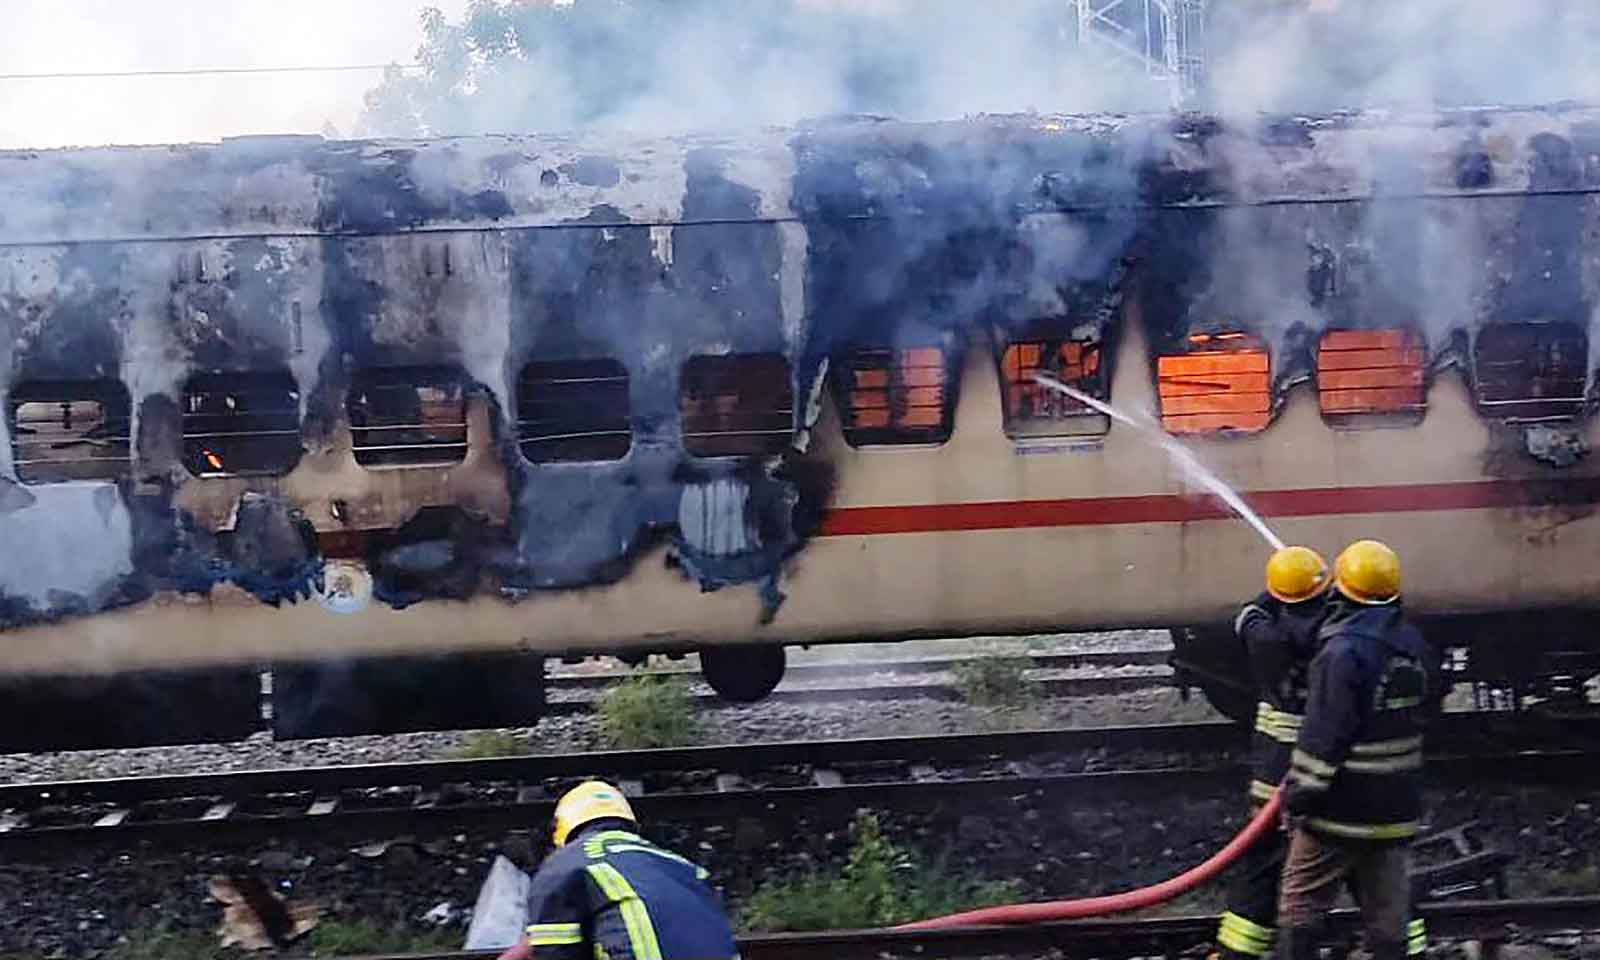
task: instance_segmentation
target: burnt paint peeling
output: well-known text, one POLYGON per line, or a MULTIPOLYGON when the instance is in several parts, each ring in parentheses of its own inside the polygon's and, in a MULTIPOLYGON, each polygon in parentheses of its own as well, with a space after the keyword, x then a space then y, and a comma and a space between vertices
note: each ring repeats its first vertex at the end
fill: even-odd
MULTIPOLYGON (((306 516, 272 477, 244 484, 221 525, 179 505, 192 478, 181 466, 181 384, 196 372, 292 372, 302 401, 302 442, 309 454, 331 456, 345 431, 344 396, 354 372, 370 366, 453 367, 489 410, 492 448, 511 498, 505 518, 438 502, 363 541, 375 598, 394 607, 492 592, 511 600, 616 582, 651 545, 668 543, 672 562, 704 589, 757 584, 767 621, 781 614, 780 570, 815 530, 834 486, 828 465, 803 456, 816 397, 854 348, 942 347, 953 371, 974 330, 1006 338, 1044 333, 1111 345, 1133 262, 1140 263, 1148 339, 1156 353, 1179 350, 1190 331, 1246 326, 1273 348, 1277 391, 1308 375, 1322 329, 1416 325, 1434 358, 1471 356, 1458 344, 1491 319, 1570 317, 1587 327, 1600 271, 1582 237, 1595 223, 1594 203, 1583 197, 1424 198, 1441 190, 1566 190, 1599 186, 1593 120, 1538 110, 1376 123, 1352 115, 1237 125, 1215 118, 993 118, 920 126, 881 121, 836 122, 752 138, 606 142, 541 136, 409 143, 231 142, 219 147, 0 155, 0 176, 19 186, 0 203, 0 389, 28 379, 123 378, 135 400, 135 480, 24 488, 0 476, 0 536, 41 563, 0 572, 0 624, 20 624, 134 603, 162 591, 201 593, 230 582, 268 603, 297 602, 318 586, 324 567, 316 536, 342 530, 351 507, 336 496, 331 518, 306 516), (699 355, 778 354, 789 360, 794 400, 792 449, 777 456, 696 458, 684 451, 679 404, 684 363, 699 355), (632 445, 621 460, 532 464, 518 448, 519 373, 528 362, 614 358, 627 368, 632 445)), ((1528 452, 1551 464, 1577 456, 1559 433, 1527 435, 1528 452)))

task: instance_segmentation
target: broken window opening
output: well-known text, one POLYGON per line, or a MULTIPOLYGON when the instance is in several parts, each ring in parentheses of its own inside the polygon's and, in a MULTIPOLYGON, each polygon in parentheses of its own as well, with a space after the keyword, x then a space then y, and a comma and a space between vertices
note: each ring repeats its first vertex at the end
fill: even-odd
POLYGON ((1063 436, 1096 436, 1105 434, 1109 428, 1108 419, 1076 399, 1044 386, 1035 380, 1035 375, 1043 373, 1096 398, 1105 399, 1107 391, 1102 369, 1102 349, 1100 343, 1044 338, 1011 341, 1005 349, 1001 360, 1004 430, 1012 438, 1063 436))
POLYGON ((1425 411, 1425 372, 1426 350, 1415 332, 1403 329, 1329 331, 1320 339, 1317 357, 1317 380, 1321 413, 1332 423, 1351 423, 1372 418, 1386 422, 1419 423, 1425 411))
POLYGON ((852 350, 843 368, 846 379, 846 402, 844 406, 844 437, 853 446, 896 444, 939 444, 947 441, 953 429, 952 412, 947 405, 946 383, 950 377, 944 350, 925 346, 899 349, 859 348, 852 350))
POLYGON ((793 387, 788 359, 778 354, 747 354, 723 356, 702 355, 691 357, 683 367, 680 403, 684 449, 693 456, 709 457, 781 454, 790 448, 794 427, 793 387))
POLYGON ((21 483, 32 485, 82 480, 117 480, 131 474, 131 398, 124 384, 116 380, 86 381, 34 381, 18 384, 8 395, 7 411, 14 468, 21 483))
POLYGON ((434 367, 396 367, 359 370, 353 377, 346 403, 354 457, 360 465, 371 468, 451 465, 464 461, 468 448, 466 377, 456 369, 434 367))
POLYGON ((1269 358, 1260 341, 1244 332, 1190 334, 1187 353, 1159 356, 1157 368, 1159 399, 1163 425, 1170 433, 1182 435, 1224 432, 1247 433, 1263 431, 1271 419, 1269 358))
POLYGON ((1474 351, 1474 379, 1477 404, 1485 415, 1509 422, 1530 422, 1570 419, 1581 415, 1585 402, 1588 350, 1587 333, 1583 326, 1571 322, 1496 323, 1486 326, 1478 333, 1474 351))
POLYGON ((534 463, 612 461, 622 459, 630 451, 632 439, 628 372, 621 363, 608 357, 560 361, 533 361, 524 368, 519 381, 518 404, 519 443, 524 456, 534 463))
POLYGON ((195 374, 184 387, 182 422, 185 466, 193 476, 204 478, 287 474, 297 463, 301 454, 299 389, 289 372, 259 373, 195 374))

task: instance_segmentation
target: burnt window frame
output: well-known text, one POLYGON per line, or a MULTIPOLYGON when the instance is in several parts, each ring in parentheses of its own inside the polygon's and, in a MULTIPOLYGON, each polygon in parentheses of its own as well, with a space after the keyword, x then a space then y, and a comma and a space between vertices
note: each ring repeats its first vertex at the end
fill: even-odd
MULTIPOLYGON (((1476 332, 1471 345, 1472 394, 1475 407, 1484 418, 1512 424, 1571 421, 1582 417, 1588 408, 1588 391, 1590 336, 1586 324, 1571 320, 1551 319, 1534 321, 1499 321, 1486 324, 1476 332), (1556 331, 1566 327, 1568 339, 1577 341, 1576 375, 1569 380, 1576 388, 1574 393, 1565 396, 1547 397, 1528 396, 1505 399, 1488 399, 1485 390, 1498 379, 1485 378, 1482 354, 1485 335, 1503 330, 1526 331, 1534 335, 1556 331)), ((1529 354, 1524 345, 1509 352, 1517 359, 1501 366, 1518 363, 1529 354)))
POLYGON ((1318 412, 1325 423, 1335 428, 1350 429, 1373 427, 1406 427, 1418 425, 1425 419, 1427 410, 1427 344, 1421 332, 1411 327, 1368 327, 1364 328, 1339 328, 1323 330, 1316 338, 1313 350, 1313 374, 1318 396, 1318 412), (1406 342, 1397 347, 1380 345, 1360 347, 1348 347, 1332 352, 1353 353, 1360 351, 1400 350, 1407 354, 1416 351, 1417 384, 1380 384, 1361 386, 1327 386, 1328 375, 1387 370, 1409 369, 1409 366, 1341 366, 1324 370, 1324 357, 1329 339, 1339 335, 1382 334, 1400 333, 1406 342), (1353 393, 1364 391, 1411 389, 1414 385, 1418 399, 1414 404, 1386 409, 1328 409, 1328 394, 1353 393))
POLYGON ((352 371, 344 403, 345 415, 350 431, 352 456, 363 469, 378 471, 405 469, 451 468, 465 462, 470 448, 470 403, 475 383, 461 368, 447 365, 397 365, 393 366, 367 366, 352 371), (460 422, 444 425, 459 430, 459 441, 373 444, 363 445, 362 440, 371 436, 371 432, 413 430, 424 432, 431 428, 421 412, 423 401, 417 392, 420 423, 413 425, 404 424, 358 425, 354 405, 359 392, 397 388, 403 386, 417 390, 443 387, 455 389, 460 408, 460 422), (427 450, 457 450, 458 456, 426 457, 427 450), (373 453, 395 457, 395 462, 375 462, 373 453), (416 451, 416 456, 405 456, 406 451, 416 451), (369 385, 363 385, 363 378, 374 381, 369 385))
POLYGON ((1023 367, 1019 361, 1019 379, 1012 381, 1008 367, 1012 351, 1037 346, 1041 362, 1025 369, 1035 373, 1047 373, 1060 379, 1060 366, 1050 367, 1045 364, 1046 359, 1058 361, 1067 345, 1077 345, 1093 357, 1093 370, 1062 382, 1100 400, 1109 402, 1111 345, 1106 338, 1078 339, 1058 332, 1026 329, 1015 334, 997 333, 995 340, 997 347, 996 362, 1003 432, 1014 441, 1084 438, 1089 439, 1104 437, 1110 430, 1110 418, 1081 402, 1022 377, 1023 367), (1034 414, 1026 416, 1012 412, 1012 392, 1019 389, 1025 393, 1035 389, 1064 408, 1045 415, 1034 414))
POLYGON ((687 357, 679 371, 678 406, 681 442, 685 453, 700 459, 780 456, 792 449, 796 417, 796 399, 792 364, 784 353, 764 351, 760 352, 716 354, 702 353, 687 357), (718 388, 712 395, 744 398, 750 385, 760 392, 763 387, 779 405, 768 409, 766 397, 756 397, 761 401, 759 410, 716 413, 691 412, 689 405, 694 389, 714 377, 718 388), (747 425, 736 429, 694 429, 705 418, 716 418, 740 417, 747 425), (771 369, 744 372, 733 369, 733 364, 772 364, 771 369), (730 369, 714 371, 703 369, 722 366, 730 369), (734 388, 731 393, 719 389, 730 385, 734 388), (771 390, 770 385, 780 383, 780 389, 771 390))
POLYGON ((831 364, 842 434, 847 444, 854 448, 887 447, 937 447, 948 443, 953 434, 961 358, 961 350, 950 344, 917 343, 892 346, 853 344, 836 353, 831 364), (905 369, 940 369, 939 423, 932 425, 896 425, 896 418, 907 410, 929 408, 929 404, 907 404, 905 393, 930 388, 929 384, 905 382, 905 369), (854 397, 857 392, 873 392, 884 390, 889 422, 885 425, 860 426, 854 423, 857 409, 854 397), (939 351, 939 366, 910 367, 897 361, 909 352, 925 350, 939 351), (886 383, 862 382, 862 373, 879 373, 887 373, 886 383), (877 367, 865 366, 874 359, 880 362, 877 367))
MULTIPOLYGON (((132 476, 134 447, 132 432, 133 405, 130 392, 123 380, 112 378, 98 378, 90 380, 43 379, 19 381, 5 392, 5 410, 13 472, 19 482, 27 487, 73 482, 116 482, 132 476), (101 407, 101 417, 108 423, 123 422, 121 441, 112 441, 111 446, 122 448, 122 457, 97 457, 84 460, 57 460, 43 461, 22 456, 20 408, 34 403, 56 404, 81 402, 98 403, 101 407), (99 463, 107 465, 104 470, 87 469, 62 471, 58 474, 31 476, 34 468, 24 468, 25 463, 99 463)), ((57 449, 87 442, 84 438, 65 440, 55 444, 57 449)))
MULTIPOLYGON (((300 386, 287 367, 276 371, 192 372, 181 385, 179 409, 183 467, 193 477, 201 480, 285 476, 294 470, 304 453, 300 386), (224 414, 192 412, 191 396, 197 393, 196 383, 215 383, 222 389, 209 389, 204 392, 225 397, 243 393, 269 394, 284 391, 291 395, 294 405, 292 430, 285 429, 281 424, 265 430, 227 432, 210 429, 191 432, 191 425, 198 417, 218 417, 224 414), (203 453, 191 454, 191 443, 198 438, 215 439, 225 437, 292 437, 293 457, 282 454, 269 465, 241 470, 228 468, 228 459, 238 460, 236 454, 225 457, 200 443, 203 453), (221 469, 196 471, 195 462, 206 453, 211 453, 221 461, 221 469)), ((277 417, 285 424, 290 413, 269 409, 263 416, 277 417)), ((278 440, 285 450, 291 446, 287 440, 278 440)))
POLYGON ((518 449, 525 460, 535 464, 618 462, 627 458, 633 449, 633 425, 630 372, 624 363, 611 356, 590 356, 559 359, 532 358, 517 372, 515 410, 518 449), (592 423, 575 417, 566 429, 542 435, 530 436, 531 423, 569 422, 531 417, 530 405, 542 402, 536 391, 537 384, 558 384, 560 395, 552 402, 561 407, 576 407, 593 416, 592 423), (595 384, 596 397, 583 397, 577 384, 595 384), (556 375, 535 380, 529 376, 536 367, 556 375))

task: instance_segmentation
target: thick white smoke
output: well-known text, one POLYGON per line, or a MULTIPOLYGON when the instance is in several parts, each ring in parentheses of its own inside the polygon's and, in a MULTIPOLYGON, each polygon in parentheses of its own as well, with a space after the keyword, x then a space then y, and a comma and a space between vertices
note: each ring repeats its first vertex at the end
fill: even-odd
POLYGON ((1167 88, 1136 70, 1090 61, 1078 50, 1072 5, 1062 0, 1009 0, 1000 6, 959 0, 741 0, 738 4, 708 0, 579 0, 557 6, 538 0, 478 0, 460 23, 435 17, 424 24, 438 42, 425 49, 450 51, 424 80, 394 76, 371 100, 366 132, 378 135, 450 135, 608 127, 648 133, 750 129, 830 115, 871 113, 911 120, 947 119, 984 112, 1154 110, 1167 103, 1167 88))
MULTIPOLYGON (((743 129, 835 114, 875 113, 911 120, 949 119, 982 112, 1082 112, 1163 110, 1168 89, 1138 70, 1078 45, 1074 5, 1068 0, 1009 0, 1001 5, 954 0, 676 0, 474 0, 463 20, 432 16, 425 79, 395 77, 374 95, 365 131, 377 135, 443 135, 620 127, 646 133, 743 129)), ((1600 98, 1600 72, 1591 52, 1600 47, 1600 5, 1586 0, 1210 0, 1204 44, 1209 79, 1197 106, 1229 114, 1447 105, 1523 104, 1600 98)), ((1126 3, 1122 14, 1134 25, 1141 4, 1126 3)))
POLYGON ((1210 70, 1211 104, 1224 113, 1320 111, 1348 108, 1519 105, 1600 98, 1600 72, 1593 54, 1600 40, 1600 4, 1585 0, 1315 0, 1269 4, 1237 0, 1211 0, 1210 70))

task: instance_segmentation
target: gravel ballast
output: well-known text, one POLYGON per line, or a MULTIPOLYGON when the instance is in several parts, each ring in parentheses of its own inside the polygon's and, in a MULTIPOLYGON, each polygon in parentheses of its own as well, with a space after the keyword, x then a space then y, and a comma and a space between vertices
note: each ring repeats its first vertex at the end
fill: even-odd
MULTIPOLYGON (((85 956, 161 919, 180 930, 212 931, 222 911, 205 893, 209 876, 226 873, 257 874, 287 898, 317 903, 328 917, 427 931, 438 918, 459 934, 493 857, 503 854, 528 869, 545 853, 544 823, 513 830, 442 829, 426 835, 223 842, 187 847, 150 841, 100 842, 93 847, 31 848, 0 866, 0 955, 17 950, 85 956)), ((1206 788, 1122 804, 1016 796, 943 809, 936 815, 883 812, 884 830, 897 843, 989 879, 1014 881, 1028 899, 1107 892, 1163 878, 1208 856, 1241 824, 1247 807, 1240 791, 1206 788)), ((702 742, 715 743, 970 732, 1005 728, 1191 722, 1219 719, 1200 696, 1185 702, 1172 690, 1143 690, 1116 696, 1044 700, 1017 711, 932 701, 754 705, 701 710, 702 742)), ((1600 872, 1600 793, 1492 786, 1430 794, 1431 822, 1442 827, 1478 819, 1487 838, 1514 854, 1511 896, 1593 892, 1600 872)), ((0 780, 23 781, 429 759, 452 755, 474 735, 450 733, 276 743, 261 737, 241 744, 0 757, 0 780)), ((709 867, 734 906, 763 880, 841 863, 849 847, 847 817, 828 813, 779 822, 750 818, 712 824, 647 823, 646 833, 709 867)), ((606 747, 594 718, 566 715, 511 733, 532 752, 569 752, 606 747)), ((906 645, 903 654, 947 655, 948 647, 906 645)), ((1220 886, 1187 905, 1211 907, 1220 886)), ((875 648, 861 659, 882 660, 885 652, 875 648)), ((1039 652, 1049 641, 1016 645, 1039 652)), ((808 656, 848 654, 835 647, 808 656)))

